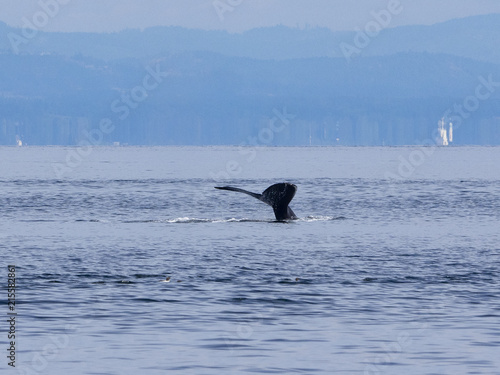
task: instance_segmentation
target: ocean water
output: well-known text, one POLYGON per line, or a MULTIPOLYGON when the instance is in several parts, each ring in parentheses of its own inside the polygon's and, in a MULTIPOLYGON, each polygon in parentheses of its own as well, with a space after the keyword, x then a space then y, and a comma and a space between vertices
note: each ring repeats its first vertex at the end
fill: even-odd
MULTIPOLYGON (((16 266, 16 369, 10 368, 3 354, 0 367, 10 374, 261 374, 500 374, 500 148, 477 147, 437 148, 355 148, 99 147, 89 150, 58 147, 0 148, 0 243, 3 316, 7 316, 6 288, 8 263, 16 266), (213 189, 219 185, 231 185, 260 193, 274 182, 294 182, 299 188, 290 206, 301 219, 285 223, 275 222, 271 208, 247 195, 213 189)), ((7 353, 6 317, 2 326, 2 352, 7 353)))

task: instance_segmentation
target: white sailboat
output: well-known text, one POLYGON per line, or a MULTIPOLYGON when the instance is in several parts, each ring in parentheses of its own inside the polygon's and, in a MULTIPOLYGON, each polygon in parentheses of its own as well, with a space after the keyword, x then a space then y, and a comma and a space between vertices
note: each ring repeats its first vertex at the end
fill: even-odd
POLYGON ((453 126, 452 122, 449 122, 449 126, 447 130, 445 120, 443 117, 438 123, 438 139, 437 141, 438 145, 447 146, 449 145, 449 143, 453 142, 453 126))

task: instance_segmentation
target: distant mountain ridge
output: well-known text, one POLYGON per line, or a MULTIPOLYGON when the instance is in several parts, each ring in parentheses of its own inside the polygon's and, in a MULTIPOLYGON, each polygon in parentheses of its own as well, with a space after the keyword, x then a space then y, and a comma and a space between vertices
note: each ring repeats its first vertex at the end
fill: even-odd
MULTIPOLYGON (((356 31, 334 32, 325 28, 298 29, 281 26, 255 29, 239 34, 231 34, 224 31, 207 31, 177 27, 155 27, 141 30, 126 30, 115 33, 46 33, 42 31, 25 45, 19 47, 21 52, 36 54, 48 52, 65 55, 79 54, 104 60, 127 58, 146 59, 167 54, 194 51, 202 51, 218 53, 229 56, 247 57, 257 59, 283 59, 321 57, 344 57, 340 47, 341 43, 352 43, 356 35, 356 31)), ((453 20, 428 26, 407 26, 383 29, 362 52, 362 56, 376 56, 387 55, 403 52, 423 52, 447 54, 500 64, 500 14, 476 16, 453 20)), ((9 32, 21 35, 21 30, 10 27, 0 22, 0 51, 12 51, 8 36, 9 32)))
MULTIPOLYGON (((19 133, 27 144, 78 144, 85 132, 97 126, 102 118, 112 117, 119 125, 112 135, 103 139, 104 145, 117 141, 130 144, 240 144, 266 126, 275 109, 287 108, 297 118, 286 132, 276 135, 272 142, 277 145, 326 144, 359 145, 387 145, 412 144, 430 138, 439 118, 456 104, 462 104, 466 97, 473 95, 481 77, 500 82, 500 65, 480 62, 448 55, 413 53, 360 58, 349 64, 342 58, 316 58, 275 61, 232 57, 206 52, 187 52, 149 61, 146 65, 167 75, 163 83, 129 106, 131 114, 121 121, 120 116, 126 95, 130 98, 131 90, 140 89, 148 72, 143 65, 132 59, 107 62, 81 56, 69 57, 54 55, 0 55, 0 136, 0 144, 12 144, 19 133)), ((500 144, 500 88, 481 104, 455 136, 457 144, 485 142, 500 144), (480 122, 483 131, 475 127, 480 122)))
POLYGON ((14 145, 17 138, 30 145, 75 145, 82 141, 106 118, 114 119, 115 130, 102 138, 101 144, 214 144, 249 144, 267 127, 275 112, 284 109, 295 116, 289 127, 259 145, 389 145, 418 144, 431 141, 439 119, 448 111, 455 113, 465 106, 470 109, 455 130, 454 144, 500 144, 500 58, 496 43, 500 35, 500 15, 467 18, 429 26, 410 26, 384 30, 352 60, 348 61, 340 52, 340 43, 353 43, 357 32, 334 33, 326 29, 291 29, 283 26, 252 30, 242 34, 163 27, 107 34, 63 33, 39 33, 14 54, 9 44, 9 34, 20 32, 0 22, 0 145, 14 145))

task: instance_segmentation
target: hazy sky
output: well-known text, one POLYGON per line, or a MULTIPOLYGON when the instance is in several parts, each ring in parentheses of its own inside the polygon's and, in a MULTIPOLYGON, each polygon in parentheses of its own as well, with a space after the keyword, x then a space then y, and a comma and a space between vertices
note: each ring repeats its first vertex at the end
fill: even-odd
MULTIPOLYGON (((39 22, 44 22, 41 3, 52 4, 44 13, 50 13, 47 21, 41 29, 45 31, 87 31, 104 32, 115 31, 127 28, 142 28, 161 25, 175 25, 193 28, 212 29, 223 29, 233 32, 239 32, 251 28, 281 24, 289 26, 322 26, 337 30, 352 30, 357 27, 362 28, 373 17, 371 12, 387 9, 389 3, 399 0, 0 0, 0 20, 14 26, 23 26, 23 18, 33 21, 38 16, 39 22), (56 2, 64 4, 57 9, 52 5, 56 2)), ((451 19, 481 14, 500 13, 500 0, 400 0, 403 11, 391 20, 389 27, 411 24, 431 24, 451 19)))

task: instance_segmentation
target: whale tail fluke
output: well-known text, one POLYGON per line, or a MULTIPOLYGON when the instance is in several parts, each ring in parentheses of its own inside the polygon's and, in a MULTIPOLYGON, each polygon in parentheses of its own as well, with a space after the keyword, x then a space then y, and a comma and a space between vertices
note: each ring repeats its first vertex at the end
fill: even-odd
POLYGON ((251 192, 238 188, 227 186, 223 187, 215 187, 216 189, 232 191, 244 193, 260 200, 261 200, 262 195, 260 194, 255 193, 251 192))
POLYGON ((288 205, 295 195, 297 189, 296 185, 288 183, 278 183, 269 187, 261 194, 254 193, 241 189, 229 186, 221 187, 214 187, 221 190, 226 190, 244 193, 258 199, 272 207, 275 214, 276 220, 281 221, 286 220, 297 219, 297 217, 288 205))
POLYGON ((271 186, 266 189, 262 194, 261 200, 266 203, 270 205, 273 209, 277 220, 297 219, 296 216, 288 205, 291 201, 296 193, 297 189, 296 185, 288 183, 279 183, 271 186))

